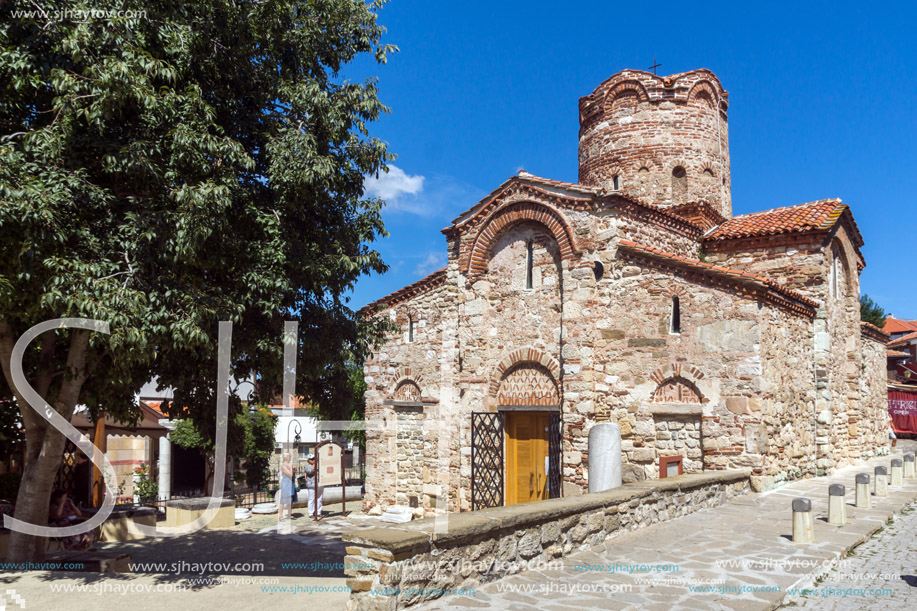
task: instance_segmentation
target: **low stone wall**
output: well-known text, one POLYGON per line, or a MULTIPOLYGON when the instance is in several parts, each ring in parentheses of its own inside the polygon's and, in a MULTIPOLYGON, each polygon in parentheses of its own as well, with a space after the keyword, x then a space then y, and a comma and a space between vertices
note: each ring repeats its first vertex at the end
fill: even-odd
MULTIPOLYGON (((210 496, 200 498, 178 499, 171 500, 166 503, 166 518, 164 526, 171 527, 177 527, 184 526, 193 522, 206 513, 210 500, 210 496)), ((220 502, 213 518, 203 529, 215 529, 230 528, 235 525, 235 504, 233 500, 224 498, 220 502)))
POLYGON ((397 526, 345 532, 342 537, 346 543, 345 572, 352 591, 348 611, 401 609, 431 598, 444 590, 470 588, 531 568, 544 567, 546 563, 599 544, 625 530, 633 530, 725 503, 728 499, 750 492, 750 470, 732 470, 680 475, 676 477, 629 484, 604 492, 455 514, 449 514, 446 532, 435 532, 435 518, 428 518, 397 526))

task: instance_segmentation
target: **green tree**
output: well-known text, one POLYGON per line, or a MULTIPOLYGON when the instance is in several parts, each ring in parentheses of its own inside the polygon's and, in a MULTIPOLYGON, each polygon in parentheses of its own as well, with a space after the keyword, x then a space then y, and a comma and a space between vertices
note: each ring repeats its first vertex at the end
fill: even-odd
POLYGON ((860 296, 860 304, 861 320, 872 324, 880 328, 884 327, 887 315, 886 311, 865 293, 860 296))
MULTIPOLYGON (((355 315, 344 296, 360 276, 386 269, 371 243, 384 232, 380 214, 382 200, 364 198, 363 177, 385 171, 390 156, 384 143, 369 135, 369 125, 388 109, 379 100, 375 79, 350 83, 342 70, 364 54, 382 63, 394 48, 381 42, 384 31, 376 19, 384 0, 196 0, 154 3, 131 0, 57 1, 55 14, 24 0, 0 3, 0 240, 4 255, 0 261, 0 396, 13 397, 21 410, 25 432, 24 482, 17 499, 16 518, 46 525, 49 497, 65 441, 12 386, 10 368, 13 344, 31 325, 54 318, 79 317, 108 321, 111 335, 68 329, 45 333, 29 347, 23 367, 37 393, 68 421, 78 402, 87 405, 94 419, 101 410, 125 421, 140 416, 132 398, 143 383, 156 375, 162 388, 173 388, 170 417, 191 419, 204 439, 214 439, 217 324, 222 320, 234 322, 232 374, 238 380, 260 371, 261 388, 271 392, 282 380, 282 320, 299 320, 298 391, 308 401, 331 414, 350 401, 346 362, 361 359, 381 329, 355 315), (115 19, 82 18, 75 10, 125 10, 115 19)), ((40 561, 43 541, 14 531, 7 556, 10 561, 40 561)))
MULTIPOLYGON (((231 457, 242 457, 247 460, 246 481, 250 486, 257 486, 262 482, 275 446, 274 430, 276 425, 276 418, 271 411, 262 405, 251 409, 245 409, 231 420, 227 437, 228 441, 227 455, 231 457)), ((201 433, 194 421, 190 419, 178 420, 170 436, 170 440, 177 445, 186 449, 196 449, 205 459, 206 468, 204 489, 212 493, 214 465, 214 444, 212 439, 201 433)))
POLYGON ((364 377, 364 372, 362 363, 354 363, 352 362, 348 364, 349 374, 349 380, 352 391, 352 399, 348 416, 350 420, 355 422, 355 425, 350 429, 344 432, 344 436, 347 440, 352 442, 365 449, 366 441, 365 428, 357 425, 362 424, 365 420, 365 394, 367 387, 364 377))
POLYGON ((244 430, 242 455, 246 460, 246 483, 252 487, 260 487, 267 479, 270 462, 275 446, 275 434, 276 418, 272 412, 263 406, 259 406, 247 414, 242 414, 237 417, 244 430))

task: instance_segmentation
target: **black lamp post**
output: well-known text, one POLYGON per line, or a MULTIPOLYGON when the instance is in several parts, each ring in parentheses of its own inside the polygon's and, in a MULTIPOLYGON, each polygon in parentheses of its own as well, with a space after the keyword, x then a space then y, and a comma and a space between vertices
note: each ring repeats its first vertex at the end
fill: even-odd
POLYGON ((292 419, 288 425, 287 436, 288 444, 290 437, 290 430, 295 424, 295 429, 294 444, 298 445, 301 440, 301 426, 297 419, 292 419))

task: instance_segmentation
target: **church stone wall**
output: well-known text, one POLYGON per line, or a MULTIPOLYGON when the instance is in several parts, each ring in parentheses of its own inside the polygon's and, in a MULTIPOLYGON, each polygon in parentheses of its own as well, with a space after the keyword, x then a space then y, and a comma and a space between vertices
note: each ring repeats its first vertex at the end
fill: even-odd
POLYGON ((367 434, 367 473, 365 505, 370 509, 381 502, 408 505, 410 496, 417 496, 419 504, 423 499, 424 485, 433 483, 435 445, 428 442, 431 436, 427 420, 436 417, 446 371, 452 371, 448 358, 449 330, 454 328, 454 289, 447 284, 426 292, 381 313, 398 327, 365 364, 364 371, 366 385, 366 420, 371 428, 367 434), (420 397, 402 394, 404 388, 413 384, 419 389, 420 397), (413 341, 409 341, 410 320, 414 321, 413 341))
POLYGON ((862 354, 860 384, 860 392, 862 399, 861 417, 854 432, 861 443, 862 458, 878 455, 887 455, 890 450, 890 441, 888 435, 890 420, 888 412, 888 397, 886 381, 886 345, 881 342, 862 335, 862 354))
POLYGON ((754 471, 752 481, 756 489, 763 490, 787 481, 815 475, 816 429, 815 399, 816 395, 813 324, 811 320, 774 309, 762 314, 761 357, 761 380, 758 395, 748 399, 747 407, 749 414, 746 448, 765 457, 761 468, 754 471))

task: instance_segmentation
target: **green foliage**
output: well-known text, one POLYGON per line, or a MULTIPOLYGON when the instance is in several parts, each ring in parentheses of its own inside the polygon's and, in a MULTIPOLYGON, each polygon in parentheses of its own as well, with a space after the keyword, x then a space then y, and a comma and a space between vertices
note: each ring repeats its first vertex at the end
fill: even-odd
MULTIPOLYGON (((164 407, 172 417, 193 420, 198 440, 188 430, 185 442, 203 449, 214 436, 217 322, 233 321, 233 375, 240 380, 257 370, 262 400, 274 396, 281 383, 283 320, 300 321, 297 391, 330 418, 352 400, 346 361, 361 360, 382 332, 379 324, 359 319, 344 297, 359 277, 387 269, 370 243, 385 233, 380 214, 383 201, 363 197, 363 177, 384 171, 392 158, 383 142, 369 134, 369 125, 388 109, 379 101, 376 80, 348 81, 343 69, 367 54, 381 65, 395 48, 381 42, 384 30, 376 20, 384 1, 340 0, 199 0, 153 3, 138 0, 56 1, 55 11, 86 9, 136 11, 136 17, 109 19, 51 18, 25 0, 0 3, 0 244, 0 324, 15 339, 35 323, 58 317, 86 317, 110 322, 111 335, 91 334, 79 399, 95 417, 100 409, 123 420, 139 416, 133 397, 142 384, 156 375, 162 388, 173 388, 174 401, 164 407), (31 17, 13 16, 19 10, 34 11, 31 17)), ((49 382, 38 390, 53 404, 63 381, 76 374, 66 361, 76 333, 61 329, 42 347, 37 339, 26 356, 26 377, 49 382)), ((0 380, 0 396, 12 396, 7 381, 0 380)), ((232 415, 242 414, 241 402, 232 402, 232 415)))
MULTIPOLYGON (((363 364, 351 363, 347 365, 350 372, 349 379, 352 391, 353 398, 350 407, 349 420, 361 423, 365 422, 365 399, 364 394, 367 387, 364 378, 363 364)), ((356 444, 365 449, 366 439, 364 427, 353 427, 343 432, 344 436, 347 440, 356 444)))
POLYGON ((150 479, 150 470, 148 465, 142 464, 134 469, 134 474, 138 476, 138 480, 134 482, 134 487, 141 503, 158 499, 158 484, 150 479))
POLYGON ((209 453, 213 448, 213 443, 211 439, 207 439, 201 434, 193 421, 189 419, 185 419, 177 422, 174 428, 169 434, 169 438, 171 442, 185 449, 197 449, 203 454, 209 453))
POLYGON ((883 328, 886 320, 887 314, 883 308, 865 293, 860 296, 860 306, 861 320, 872 324, 880 328, 883 328))
POLYGON ((246 466, 246 483, 252 487, 263 487, 269 476, 268 469, 275 445, 275 438, 274 431, 276 424, 276 418, 270 410, 261 405, 246 414, 237 415, 237 422, 244 429, 243 454, 247 461, 246 466))
MULTIPOLYGON (((268 468, 275 445, 274 431, 276 424, 276 418, 270 410, 263 406, 257 406, 236 415, 230 423, 228 438, 228 456, 246 459, 246 483, 251 486, 260 486, 268 476, 268 468)), ((201 433, 194 421, 190 419, 179 420, 170 435, 172 442, 186 449, 196 449, 211 462, 214 445, 211 439, 201 433)))

